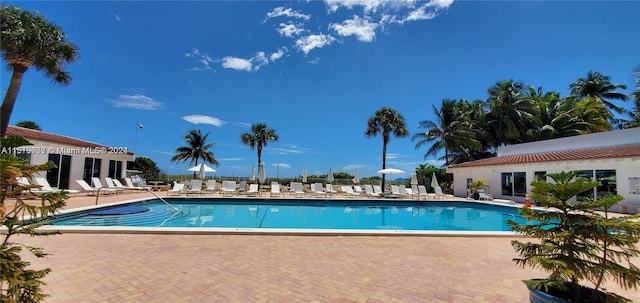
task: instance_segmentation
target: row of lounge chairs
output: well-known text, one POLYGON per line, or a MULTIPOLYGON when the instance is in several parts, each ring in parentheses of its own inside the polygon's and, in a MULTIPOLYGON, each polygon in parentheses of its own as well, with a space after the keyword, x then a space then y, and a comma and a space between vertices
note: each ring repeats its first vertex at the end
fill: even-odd
POLYGON ((167 191, 167 195, 220 193, 224 196, 231 196, 237 194, 242 194, 250 196, 264 195, 277 196, 286 195, 296 197, 310 197, 329 196, 333 194, 341 194, 351 197, 369 197, 390 198, 429 199, 452 199, 453 195, 443 194, 441 188, 436 188, 434 193, 428 193, 424 185, 417 185, 407 188, 403 185, 392 185, 390 193, 384 193, 379 185, 364 185, 364 190, 361 185, 347 186, 339 186, 340 191, 336 191, 331 184, 314 183, 310 184, 310 189, 306 190, 304 184, 300 182, 291 182, 287 191, 282 191, 280 183, 274 182, 270 185, 269 191, 260 191, 258 184, 248 184, 248 189, 245 181, 241 181, 239 185, 234 181, 223 181, 218 189, 216 180, 207 180, 206 187, 203 188, 203 181, 194 179, 187 184, 174 182, 173 188, 167 191))

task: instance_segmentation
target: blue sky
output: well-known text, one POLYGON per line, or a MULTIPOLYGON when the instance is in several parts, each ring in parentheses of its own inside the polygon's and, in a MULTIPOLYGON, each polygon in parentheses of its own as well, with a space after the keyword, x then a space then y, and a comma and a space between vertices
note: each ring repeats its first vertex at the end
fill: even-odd
MULTIPOLYGON (((613 82, 633 87, 633 70, 640 62, 640 1, 436 1, 335 0, 287 2, 267 1, 136 1, 4 2, 36 10, 64 28, 69 40, 79 45, 80 59, 66 68, 74 77, 71 87, 58 86, 33 69, 26 73, 10 124, 25 120, 35 120, 44 130, 116 147, 125 146, 140 156, 151 157, 164 173, 185 173, 189 165, 169 161, 177 147, 185 145, 182 136, 193 128, 208 133, 219 165, 217 176, 248 176, 258 154, 240 142, 240 134, 249 130, 251 124, 261 122, 276 130, 281 140, 268 144, 263 153, 268 177, 296 177, 307 167, 309 174, 325 174, 328 170, 352 172, 357 168, 361 177, 373 175, 381 168, 382 137, 365 138, 366 121, 382 106, 393 107, 405 117, 410 133, 419 132, 418 121, 434 119, 432 105, 439 107, 443 98, 486 99, 486 90, 500 80, 511 79, 567 94, 568 85, 591 70, 611 76, 613 82), (137 121, 145 126, 136 130, 137 121)), ((438 163, 435 156, 424 160, 425 147, 417 151, 409 137, 390 139, 386 165, 409 172, 422 163, 438 163)), ((6 92, 10 75, 3 61, 1 74, 2 94, 6 92)))

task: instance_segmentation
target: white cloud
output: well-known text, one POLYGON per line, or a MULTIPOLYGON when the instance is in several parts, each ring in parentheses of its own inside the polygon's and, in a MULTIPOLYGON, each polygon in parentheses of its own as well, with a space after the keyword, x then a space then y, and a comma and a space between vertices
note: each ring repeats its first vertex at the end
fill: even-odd
POLYGON ((204 115, 186 115, 188 116, 183 116, 182 119, 191 123, 196 124, 207 124, 219 127, 226 123, 225 122, 215 117, 208 116, 204 115))
POLYGON ((359 18, 361 17, 354 15, 353 19, 349 19, 344 21, 340 24, 334 23, 329 25, 329 28, 334 30, 341 36, 356 36, 359 41, 364 42, 371 42, 375 39, 376 33, 376 29, 379 25, 376 23, 372 22, 370 17, 359 18))
POLYGON ((251 72, 252 71, 257 71, 262 67, 283 57, 287 51, 287 47, 281 47, 276 52, 266 55, 268 54, 262 51, 257 52, 254 56, 248 59, 230 56, 225 57, 221 59, 223 68, 232 69, 251 72))
MULTIPOLYGON (((387 2, 393 2, 397 0, 387 1, 389 0, 325 0, 325 3, 328 7, 330 12, 336 12, 340 7, 344 7, 348 9, 351 9, 357 6, 363 7, 364 11, 368 13, 371 12, 375 12, 382 6, 387 2)), ((401 0, 397 2, 402 2, 401 0)))
POLYGON ((284 24, 286 23, 280 23, 277 30, 280 35, 283 36, 292 38, 299 35, 303 32, 304 32, 304 29, 301 24, 294 24, 290 22, 291 23, 284 24))
POLYGON ((424 5, 412 11, 408 14, 408 16, 403 20, 406 21, 413 21, 426 20, 433 19, 436 15, 435 11, 425 12, 428 7, 427 5, 424 5))
POLYGON ((304 14, 299 11, 295 11, 291 8, 277 7, 270 12, 266 14, 268 15, 266 16, 264 21, 265 21, 271 18, 280 17, 282 16, 287 17, 309 20, 310 19, 310 15, 304 14))
POLYGON ((312 50, 316 48, 321 48, 325 46, 330 45, 335 41, 335 38, 329 35, 321 34, 314 34, 308 36, 302 37, 295 41, 295 45, 306 54, 307 54, 312 50))
POLYGON ((223 58, 222 59, 222 66, 223 68, 239 70, 251 71, 252 69, 252 64, 250 59, 245 59, 236 57, 228 56, 223 58))
POLYGON ((368 166, 364 165, 356 164, 350 164, 345 166, 342 169, 346 171, 351 171, 357 169, 361 169, 368 166))
POLYGON ((273 62, 283 57, 287 50, 287 48, 285 47, 283 47, 279 49, 275 52, 270 55, 269 58, 270 61, 273 62))
POLYGON ((274 167, 283 169, 282 168, 288 169, 291 168, 291 165, 286 163, 275 163, 271 164, 274 167))
POLYGON ((156 101, 152 98, 141 94, 136 94, 134 95, 119 95, 117 99, 113 100, 107 100, 107 102, 111 103, 114 107, 119 108, 130 108, 144 110, 157 110, 163 107, 163 103, 156 101))
POLYGON ((199 64, 199 66, 195 66, 190 68, 189 70, 196 71, 209 70, 213 70, 210 65, 213 61, 213 60, 209 55, 205 53, 201 53, 197 48, 193 48, 191 52, 185 54, 185 57, 195 59, 199 64))
POLYGON ((432 6, 434 6, 438 9, 445 9, 452 5, 452 2, 453 4, 454 0, 431 0, 427 5, 432 6))
POLYGON ((412 10, 407 16, 407 17, 399 21, 398 23, 402 23, 406 21, 414 21, 429 20, 435 18, 440 10, 448 8, 453 2, 453 0, 432 0, 422 5, 416 9, 412 10))

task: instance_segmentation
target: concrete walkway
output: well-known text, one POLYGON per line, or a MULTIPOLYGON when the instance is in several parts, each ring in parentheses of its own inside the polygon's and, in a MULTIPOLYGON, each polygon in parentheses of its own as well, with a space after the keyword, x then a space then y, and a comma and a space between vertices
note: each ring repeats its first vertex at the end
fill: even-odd
MULTIPOLYGON (((509 238, 495 238, 370 236, 176 235, 108 234, 64 234, 47 237, 17 237, 15 241, 43 248, 52 255, 44 259, 28 258, 35 268, 51 267, 52 271, 44 280, 49 284, 43 288, 51 296, 44 302, 528 302, 528 292, 520 280, 546 276, 539 271, 519 268, 510 260, 516 256, 511 247, 509 238)), ((68 202, 69 209, 95 204, 95 197, 72 197, 68 202)), ((100 197, 100 203, 151 196, 148 192, 110 197, 100 197)), ((614 286, 610 289, 640 302, 640 295, 634 290, 623 291, 614 286)))

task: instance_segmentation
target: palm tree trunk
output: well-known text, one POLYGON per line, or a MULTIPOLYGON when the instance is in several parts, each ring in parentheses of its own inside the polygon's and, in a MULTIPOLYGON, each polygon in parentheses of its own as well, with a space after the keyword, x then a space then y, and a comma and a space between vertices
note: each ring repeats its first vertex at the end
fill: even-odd
MULTIPOLYGON (((386 156, 388 139, 385 136, 383 139, 383 148, 382 165, 382 169, 385 169, 386 167, 386 156)), ((382 174, 382 191, 384 194, 385 190, 385 178, 386 174, 382 174)))
POLYGON ((4 137, 6 133, 9 123, 10 119, 20 88, 22 79, 25 72, 27 71, 28 67, 18 65, 13 67, 13 71, 9 86, 6 93, 1 107, 0 108, 0 137, 4 137))

